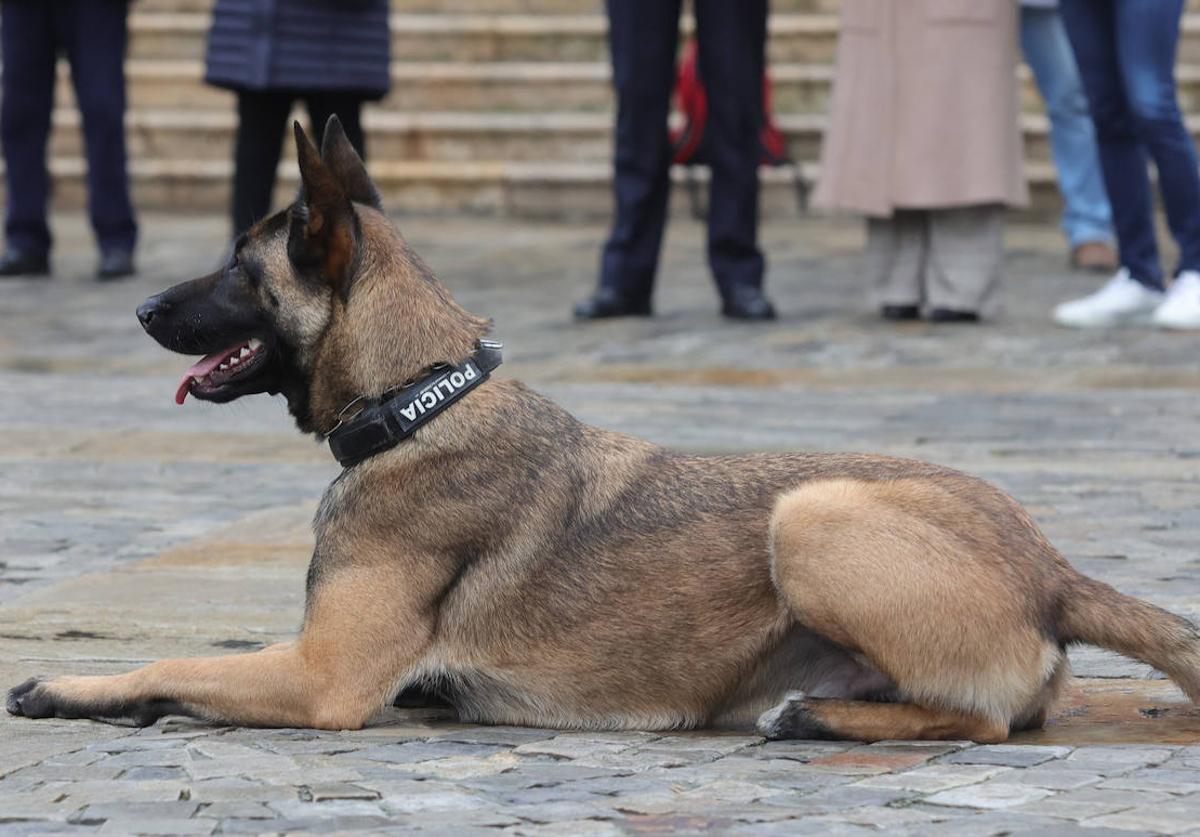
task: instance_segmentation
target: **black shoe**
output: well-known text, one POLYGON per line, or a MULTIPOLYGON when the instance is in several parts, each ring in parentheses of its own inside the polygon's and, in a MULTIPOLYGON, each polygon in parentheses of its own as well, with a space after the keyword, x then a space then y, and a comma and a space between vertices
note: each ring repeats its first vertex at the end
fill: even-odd
POLYGON ((917 320, 920 314, 919 307, 915 305, 883 305, 880 310, 880 314, 884 320, 893 321, 906 321, 917 320))
POLYGON ((653 315, 649 300, 636 300, 630 299, 608 288, 601 287, 594 294, 578 303, 574 309, 574 318, 581 320, 590 320, 634 316, 648 317, 653 315))
POLYGON ((48 257, 46 253, 32 254, 9 247, 0 256, 0 276, 7 277, 24 277, 45 276, 49 275, 49 268, 48 257))
POLYGON ((948 309, 944 308, 935 308, 930 311, 929 320, 935 323, 978 323, 980 318, 976 311, 948 309))
POLYGON ((748 286, 739 286, 724 294, 721 313, 727 318, 752 321, 761 321, 772 320, 776 319, 776 312, 772 304, 759 288, 748 286))
POLYGON ((102 251, 97 272, 97 279, 101 281, 107 281, 127 277, 133 275, 135 271, 132 252, 128 250, 115 248, 102 251))

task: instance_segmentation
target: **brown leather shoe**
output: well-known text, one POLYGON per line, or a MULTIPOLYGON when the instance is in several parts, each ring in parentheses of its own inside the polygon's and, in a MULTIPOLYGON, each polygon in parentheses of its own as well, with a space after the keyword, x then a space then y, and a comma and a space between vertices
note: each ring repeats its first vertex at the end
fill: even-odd
POLYGON ((1102 241, 1092 241, 1083 243, 1073 248, 1071 252, 1070 262, 1073 269, 1107 274, 1114 272, 1119 266, 1117 251, 1109 243, 1102 241))

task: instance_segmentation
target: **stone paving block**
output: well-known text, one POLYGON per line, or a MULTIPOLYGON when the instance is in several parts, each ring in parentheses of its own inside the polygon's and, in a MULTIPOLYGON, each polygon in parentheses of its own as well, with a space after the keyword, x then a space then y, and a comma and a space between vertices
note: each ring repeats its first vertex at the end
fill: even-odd
POLYGON ((612 820, 620 818, 620 814, 610 805, 611 801, 578 800, 527 804, 508 804, 503 807, 503 813, 534 823, 543 824, 574 820, 612 820))
MULTIPOLYGON (((186 770, 180 767, 133 767, 120 771, 118 778, 122 781, 176 780, 186 780, 190 778, 186 770)), ((96 779, 105 778, 101 775, 91 774, 88 778, 96 779)), ((93 765, 90 769, 97 769, 93 765)))
POLYGON ((443 779, 462 780, 498 774, 511 770, 521 764, 521 759, 506 750, 487 757, 472 757, 466 756, 442 758, 421 761, 416 763, 394 763, 389 766, 394 773, 409 773, 415 776, 429 777, 443 779))
POLYGON ((268 807, 277 812, 280 817, 287 819, 334 819, 344 817, 375 817, 384 816, 388 813, 380 803, 374 801, 341 799, 322 802, 294 799, 269 802, 268 807))
POLYGON ((67 801, 78 806, 118 802, 134 804, 149 804, 172 803, 186 796, 190 786, 188 782, 168 780, 156 780, 124 782, 118 781, 87 780, 67 782, 48 782, 44 787, 49 791, 61 794, 67 801))
POLYGON ((1045 834, 1049 837, 1058 833, 1059 828, 1065 833, 1079 833, 1069 831, 1071 824, 1048 817, 1006 810, 980 810, 958 809, 964 815, 951 819, 945 819, 919 826, 904 829, 903 833, 921 837, 1002 837, 1029 832, 1045 834))
POLYGON ((977 783, 1000 776, 1006 776, 1012 772, 1012 768, 990 765, 968 765, 937 764, 897 773, 873 776, 857 781, 852 787, 901 789, 924 793, 932 793, 977 783))
POLYGON ((699 751, 707 754, 714 753, 725 756, 750 748, 761 746, 766 740, 759 735, 708 735, 696 733, 689 734, 669 734, 656 737, 648 747, 657 750, 672 751, 699 751))
POLYGON ((1021 806, 1023 812, 1080 821, 1135 808, 1155 805, 1173 800, 1169 794, 1141 791, 1101 790, 1090 787, 1082 789, 1062 792, 1050 797, 1021 806))
POLYGON ((1139 769, 1124 775, 1107 779, 1096 786, 1101 789, 1142 790, 1161 791, 1176 794, 1200 793, 1200 769, 1186 770, 1156 767, 1139 769))
MULTIPOLYGON (((643 739, 637 738, 631 740, 608 737, 603 739, 577 735, 559 735, 548 740, 530 742, 516 747, 513 752, 519 755, 544 755, 586 763, 593 762, 599 757, 623 752, 631 749, 643 739)), ((649 740, 654 737, 647 735, 644 740, 649 740)))
POLYGON ((1139 835, 1152 835, 1151 831, 1136 829, 1132 830, 1087 826, 1073 823, 1055 822, 1055 823, 1016 830, 1009 832, 1014 837, 1139 837, 1139 835))
POLYGON ((619 837, 629 832, 615 824, 592 820, 574 820, 548 824, 511 826, 503 830, 503 834, 510 834, 516 837, 577 837, 619 837))
POLYGON ((1095 825, 1118 829, 1140 829, 1162 834, 1181 834, 1196 828, 1200 820, 1200 795, 1188 798, 1158 803, 1154 805, 1133 808, 1120 812, 1092 818, 1083 822, 1088 825, 1095 825))
POLYGON ((271 784, 261 780, 236 777, 223 777, 191 782, 188 787, 189 800, 204 803, 250 801, 270 802, 276 800, 292 799, 298 797, 298 786, 287 784, 271 784))
POLYGON ((925 801, 930 804, 981 809, 1010 808, 1031 803, 1051 796, 1053 791, 1024 785, 999 781, 987 781, 980 783, 939 792, 927 797, 925 801))
POLYGON ((1054 790, 1072 790, 1097 784, 1103 780, 1102 776, 1084 769, 1064 769, 1060 761, 1046 763, 1011 773, 1005 777, 1005 781, 1054 790))
POLYGON ((825 814, 865 806, 886 806, 898 803, 904 803, 917 798, 917 794, 901 789, 865 787, 853 785, 832 785, 810 792, 802 791, 792 794, 785 793, 764 798, 758 804, 762 806, 777 806, 797 816, 825 814))
POLYGON ((277 819, 277 814, 264 803, 255 801, 222 801, 202 804, 197 814, 206 818, 221 821, 231 819, 277 819))
POLYGON ((388 817, 374 817, 353 816, 327 819, 228 819, 221 822, 221 831, 225 834, 272 834, 341 833, 365 832, 372 833, 402 833, 397 829, 403 825, 388 817))
POLYGON ((107 820, 99 830, 99 834, 134 835, 206 835, 214 832, 218 824, 217 820, 203 819, 174 819, 155 817, 138 817, 126 819, 124 818, 107 820))
POLYGON ((201 808, 197 802, 185 800, 154 802, 119 801, 115 799, 109 802, 88 804, 72 817, 73 821, 84 822, 106 821, 112 819, 128 820, 140 817, 155 819, 183 820, 191 817, 201 808))
POLYGON ((760 746, 739 751, 738 756, 769 759, 785 759, 804 762, 817 758, 847 751, 861 746, 853 742, 769 741, 760 746))
POLYGON ((1065 747, 1019 745, 990 745, 973 747, 955 753, 943 759, 943 763, 976 764, 990 764, 1014 767, 1030 767, 1065 757, 1071 752, 1071 748, 1065 747))
POLYGON ((1170 759, 1175 752, 1175 748, 1116 745, 1118 746, 1092 746, 1077 749, 1064 759, 1064 766, 1073 769, 1090 769, 1107 776, 1154 764, 1160 764, 1170 759))
POLYGON ((0 837, 29 837, 29 835, 54 834, 96 834, 101 826, 89 826, 64 823, 24 821, 8 823, 0 821, 0 837))
POLYGON ((428 740, 451 742, 466 744, 518 746, 522 744, 551 739, 558 735, 558 731, 532 728, 497 726, 495 727, 480 727, 457 729, 435 734, 428 740))
POLYGON ((914 748, 902 750, 867 747, 861 747, 847 751, 815 757, 806 762, 808 769, 822 770, 845 775, 870 775, 907 770, 929 761, 938 754, 936 750, 929 750, 922 748, 914 748))
POLYGON ((500 753, 506 753, 513 749, 507 746, 483 744, 462 744, 451 742, 416 742, 392 745, 372 746, 357 753, 359 757, 370 760, 400 764, 407 763, 417 763, 453 757, 472 757, 483 758, 500 753))
POLYGON ((314 802, 323 802, 335 800, 375 800, 380 798, 379 791, 348 783, 331 783, 307 786, 305 795, 314 802))

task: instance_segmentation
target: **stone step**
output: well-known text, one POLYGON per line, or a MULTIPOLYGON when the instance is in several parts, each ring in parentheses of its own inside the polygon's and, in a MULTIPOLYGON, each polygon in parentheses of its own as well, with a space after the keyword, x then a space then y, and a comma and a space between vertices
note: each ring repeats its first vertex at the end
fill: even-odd
MULTIPOLYGON (((600 13, 568 15, 407 14, 399 13, 391 15, 393 57, 409 61, 597 61, 605 59, 607 23, 600 13)), ((130 56, 134 58, 173 59, 202 59, 210 16, 202 13, 164 13, 135 11, 131 16, 130 56)), ((776 14, 771 17, 769 49, 773 61, 831 61, 838 27, 836 16, 826 14, 776 14)), ((691 17, 684 16, 684 29, 691 31, 691 17)))
MULTIPOLYGON (((411 214, 480 214, 547 220, 607 219, 611 213, 611 170, 607 163, 588 163, 484 161, 470 162, 382 161, 372 164, 371 169, 388 209, 411 214)), ((228 208, 232 166, 229 160, 133 159, 129 165, 135 200, 140 209, 203 212, 224 211, 228 208)), ((793 168, 763 169, 762 212, 765 217, 784 218, 799 216, 793 168)), ((56 182, 55 209, 78 209, 86 206, 83 159, 76 158, 51 160, 51 172, 56 182)), ((1020 214, 1026 219, 1046 220, 1060 209, 1052 169, 1044 164, 1030 164, 1028 172, 1033 191, 1033 206, 1020 214)), ((297 175, 294 165, 284 161, 280 167, 275 205, 282 206, 295 194, 297 175)), ((689 212, 687 172, 674 167, 673 213, 683 215, 689 212)), ((811 183, 818 174, 816 164, 806 163, 798 169, 804 182, 811 183)), ((702 185, 708 179, 704 170, 692 176, 702 185)))
MULTIPOLYGON (((450 112, 405 113, 371 108, 364 117, 373 161, 423 160, 446 162, 494 159, 521 162, 555 161, 572 162, 606 162, 612 158, 612 128, 610 115, 603 113, 569 112, 522 113, 450 112)), ((126 117, 129 156, 140 159, 224 160, 231 155, 237 116, 229 110, 207 111, 134 109, 126 117)), ((781 114, 778 123, 788 139, 790 154, 799 161, 816 160, 828 118, 820 114, 781 114)), ((64 108, 55 111, 50 154, 57 158, 82 157, 81 120, 77 110, 64 108)), ((1022 115, 1027 157, 1035 162, 1049 159, 1048 119, 1039 113, 1022 115)), ((1200 138, 1200 116, 1189 119, 1194 134, 1200 138)), ((297 109, 293 116, 306 123, 306 114, 297 109)), ((291 154, 290 144, 285 142, 286 153, 291 154)), ((672 121, 677 125, 682 121, 677 115, 672 121)))
MULTIPOLYGON (((581 14, 594 13, 601 4, 599 0, 390 0, 393 12, 425 14, 435 13, 512 14, 581 14)), ((138 8, 140 12, 193 13, 209 13, 214 0, 139 0, 138 8)), ((836 13, 841 5, 839 0, 771 0, 771 13, 836 13)), ((1187 0, 1188 10, 1200 11, 1200 0, 1187 0)))
MULTIPOLYGON (((401 112, 462 111, 546 112, 553 111, 611 112, 613 105, 609 67, 604 62, 493 62, 471 63, 437 62, 392 62, 393 89, 378 107, 401 112)), ((202 63, 194 60, 182 61, 136 59, 126 62, 131 109, 229 110, 235 102, 232 93, 204 84, 202 63)), ((774 109, 779 114, 828 112, 834 68, 824 64, 782 63, 771 66, 774 109)), ((1200 112, 1200 63, 1177 67, 1178 93, 1184 112, 1200 112)), ((1018 68, 1023 109, 1030 113, 1041 112, 1043 107, 1027 67, 1018 68)), ((67 66, 61 65, 57 101, 69 106, 73 99, 67 66)))
MULTIPOLYGON (((395 14, 391 18, 394 57, 408 61, 444 61, 467 62, 490 61, 602 61, 606 54, 606 20, 603 14, 395 14)), ((164 59, 200 59, 203 55, 209 15, 201 13, 166 13, 138 11, 131 15, 130 57, 164 59)), ((771 62, 832 62, 836 44, 839 18, 833 14, 807 13, 778 13, 771 15, 768 51, 771 62)), ((1191 13, 1184 16, 1178 59, 1187 63, 1200 61, 1200 14, 1191 13)), ((693 30, 691 17, 684 15, 684 30, 693 30)))

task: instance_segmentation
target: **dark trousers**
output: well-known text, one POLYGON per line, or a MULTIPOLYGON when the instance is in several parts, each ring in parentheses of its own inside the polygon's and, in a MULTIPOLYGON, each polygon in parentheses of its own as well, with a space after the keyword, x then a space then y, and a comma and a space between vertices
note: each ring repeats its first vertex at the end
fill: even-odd
POLYGON ((31 253, 46 253, 52 242, 45 215, 51 187, 46 161, 58 53, 64 52, 69 60, 74 90, 82 118, 86 150, 89 214, 101 248, 134 248, 137 232, 127 179, 124 125, 125 99, 124 61, 127 37, 125 0, 4 0, 0 2, 3 60, 2 104, 0 108, 0 130, 6 166, 7 190, 6 238, 9 246, 31 253))
POLYGON ((365 160, 365 147, 360 115, 363 98, 359 93, 336 91, 304 91, 272 89, 260 91, 243 90, 238 92, 238 108, 239 120, 235 151, 235 171, 232 207, 234 235, 240 235, 269 213, 276 174, 280 159, 285 131, 289 128, 288 117, 296 100, 304 99, 309 114, 314 140, 319 149, 325 125, 331 114, 337 114, 352 145, 365 160))
MULTIPOLYGON (((632 299, 647 299, 652 291, 668 207, 670 156, 667 121, 675 74, 681 0, 606 0, 609 23, 609 39, 618 109, 615 136, 615 221, 602 255, 600 283, 632 299)), ((767 0, 695 0, 700 73, 709 99, 705 141, 712 169, 708 218, 708 261, 719 290, 725 294, 738 285, 761 287, 766 263, 757 245, 760 139, 763 118, 763 80, 767 13, 767 0)))
POLYGON ((1184 123, 1177 100, 1174 72, 1183 0, 1061 0, 1061 14, 1077 60, 1095 124, 1102 170, 1112 209, 1121 262, 1134 278, 1153 288, 1163 288, 1163 276, 1155 235, 1152 196, 1146 157, 1154 160, 1170 229, 1180 248, 1180 270, 1200 270, 1200 176, 1194 143, 1184 123))

